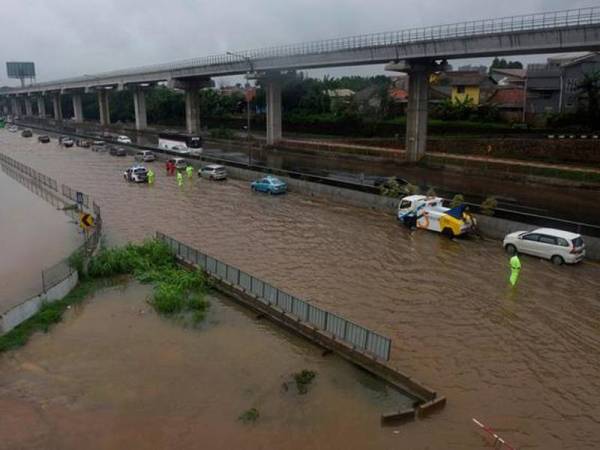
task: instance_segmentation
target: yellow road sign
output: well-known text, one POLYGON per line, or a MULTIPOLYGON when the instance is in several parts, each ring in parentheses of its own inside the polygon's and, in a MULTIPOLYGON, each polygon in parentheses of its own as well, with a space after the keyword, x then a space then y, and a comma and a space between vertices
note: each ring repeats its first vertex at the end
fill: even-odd
POLYGON ((80 224, 81 228, 86 229, 94 226, 94 219, 91 215, 86 213, 82 213, 81 215, 80 213, 80 224))

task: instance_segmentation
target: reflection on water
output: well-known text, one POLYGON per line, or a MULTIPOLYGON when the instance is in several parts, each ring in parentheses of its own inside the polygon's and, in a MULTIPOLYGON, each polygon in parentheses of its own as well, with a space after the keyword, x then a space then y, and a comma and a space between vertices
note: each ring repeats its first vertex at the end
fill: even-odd
POLYGON ((41 292, 42 288, 41 271, 69 255, 81 242, 76 225, 72 224, 67 216, 50 205, 0 170, 0 313, 41 292))
POLYGON ((185 329, 172 321, 158 317, 144 301, 150 289, 131 282, 126 287, 106 289, 72 312, 48 335, 35 337, 24 349, 0 356, 0 408, 4 411, 16 411, 17 415, 0 422, 0 448, 55 449, 163 448, 192 449, 274 448, 286 450, 312 448, 335 449, 371 449, 390 448, 399 441, 391 429, 379 427, 380 412, 406 407, 411 401, 336 356, 323 357, 320 349, 279 329, 268 321, 256 321, 244 310, 219 298, 212 298, 208 323, 199 330, 185 329), (317 376, 306 395, 298 395, 291 375, 303 369, 315 370, 317 376), (258 409, 260 417, 255 425, 245 425, 236 418, 250 407, 258 409))
POLYGON ((483 441, 470 423, 473 416, 501 430, 508 440, 526 448, 599 448, 600 370, 600 266, 588 262, 575 267, 559 267, 528 257, 522 258, 523 270, 515 293, 507 289, 508 261, 498 242, 469 240, 448 241, 430 232, 408 232, 388 214, 292 193, 281 197, 252 194, 246 182, 231 180, 221 183, 195 179, 178 188, 174 179, 166 177, 162 163, 153 163, 158 176, 153 187, 124 183, 120 174, 132 158, 116 158, 82 149, 60 149, 54 144, 44 145, 1 132, 0 150, 63 182, 89 193, 100 202, 110 240, 141 239, 159 230, 260 277, 289 292, 393 338, 392 358, 395 365, 449 397, 448 408, 433 421, 418 422, 402 430, 403 442, 411 448, 477 448, 483 441))

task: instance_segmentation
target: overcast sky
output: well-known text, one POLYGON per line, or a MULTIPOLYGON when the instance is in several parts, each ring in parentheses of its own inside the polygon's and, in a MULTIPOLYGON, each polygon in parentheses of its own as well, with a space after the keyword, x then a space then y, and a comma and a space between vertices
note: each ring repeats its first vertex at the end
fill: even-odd
MULTIPOLYGON (((591 6, 594 1, 538 0, 251 0, 244 1, 187 0, 22 0, 3 2, 0 18, 0 59, 3 66, 6 61, 35 61, 39 81, 99 72, 148 64, 160 63, 200 56, 223 53, 228 50, 239 50, 312 40, 480 19, 591 6)), ((348 69, 328 70, 335 75, 381 71, 377 68, 348 69)), ((19 80, 7 80, 5 66, 0 73, 0 85, 17 85, 19 80)))

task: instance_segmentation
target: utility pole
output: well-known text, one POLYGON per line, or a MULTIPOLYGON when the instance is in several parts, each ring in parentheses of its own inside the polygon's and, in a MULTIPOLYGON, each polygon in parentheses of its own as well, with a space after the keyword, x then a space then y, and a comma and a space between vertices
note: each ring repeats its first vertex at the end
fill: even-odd
MULTIPOLYGON (((250 107, 252 98, 252 95, 248 91, 248 85, 245 93, 245 97, 247 105, 247 137, 248 157, 248 167, 250 168, 252 164, 252 152, 250 139, 251 125, 250 107)), ((254 72, 254 67, 251 59, 247 56, 231 52, 227 52, 227 55, 234 56, 244 60, 248 63, 250 69, 248 74, 254 72)))

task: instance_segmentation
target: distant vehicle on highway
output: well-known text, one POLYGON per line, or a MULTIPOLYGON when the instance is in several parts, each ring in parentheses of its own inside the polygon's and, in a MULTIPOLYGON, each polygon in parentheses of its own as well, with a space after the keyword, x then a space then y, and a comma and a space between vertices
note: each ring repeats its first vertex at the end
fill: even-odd
POLYGON ((169 163, 169 162, 174 164, 176 169, 181 170, 185 169, 188 165, 188 161, 187 160, 183 158, 176 157, 168 160, 167 163, 169 163))
POLYGON ((200 155, 202 152, 202 137, 195 135, 191 135, 183 133, 169 132, 159 133, 158 147, 161 149, 174 151, 180 154, 190 154, 196 156, 200 155))
POLYGON ((127 136, 123 135, 119 135, 117 138, 117 142, 123 144, 131 144, 132 142, 131 138, 130 138, 127 136))
POLYGON ((18 131, 18 127, 14 125, 12 125, 8 127, 8 131, 13 133, 18 131))
POLYGON ((90 141, 86 139, 77 139, 75 142, 76 146, 79 147, 86 148, 90 147, 90 141))
POLYGON ((50 141, 50 139, 48 135, 42 135, 38 136, 38 141, 41 143, 49 143, 50 141))
POLYGON ((127 152, 126 151, 123 147, 118 147, 112 146, 110 149, 109 153, 111 156, 115 156, 122 157, 126 156, 127 152))
POLYGON ((24 137, 32 137, 33 135, 32 130, 28 129, 24 129, 21 133, 21 136, 24 137))
POLYGON ((68 147, 72 147, 74 144, 74 142, 70 137, 66 136, 60 136, 58 140, 59 145, 61 146, 68 147))
POLYGON ((201 177, 207 178, 210 180, 225 180, 227 177, 227 172, 225 166, 214 164, 210 164, 205 166, 198 170, 198 176, 201 177))
POLYGON ((556 229, 546 228, 540 228, 529 232, 525 231, 517 231, 509 234, 504 238, 503 245, 505 249, 509 254, 522 253, 550 260, 553 264, 558 265, 565 263, 572 264, 577 263, 584 259, 585 255, 585 245, 581 235, 556 229))
POLYGON ((251 189, 254 191, 266 192, 270 194, 279 194, 287 192, 287 184, 283 181, 273 176, 267 176, 262 178, 251 183, 251 189))
POLYGON ((144 166, 140 165, 136 165, 129 168, 124 172, 124 177, 125 181, 139 183, 148 182, 148 170, 144 166))
POLYGON ((155 161, 156 158, 153 152, 146 150, 142 150, 144 151, 139 151, 135 153, 134 159, 138 161, 149 162, 155 161))

